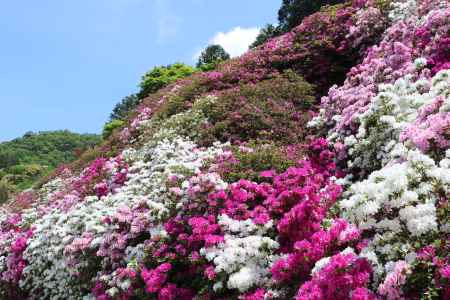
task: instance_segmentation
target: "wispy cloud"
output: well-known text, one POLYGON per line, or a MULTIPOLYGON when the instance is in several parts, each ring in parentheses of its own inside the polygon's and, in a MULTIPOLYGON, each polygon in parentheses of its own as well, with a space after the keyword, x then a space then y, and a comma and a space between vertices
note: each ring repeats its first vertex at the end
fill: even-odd
MULTIPOLYGON (((233 57, 241 55, 247 51, 250 44, 254 42, 259 32, 259 28, 255 27, 247 28, 243 28, 239 26, 225 32, 218 32, 209 40, 208 44, 216 44, 220 45, 233 57)), ((198 46, 194 55, 194 59, 197 59, 200 55, 203 48, 198 46)))

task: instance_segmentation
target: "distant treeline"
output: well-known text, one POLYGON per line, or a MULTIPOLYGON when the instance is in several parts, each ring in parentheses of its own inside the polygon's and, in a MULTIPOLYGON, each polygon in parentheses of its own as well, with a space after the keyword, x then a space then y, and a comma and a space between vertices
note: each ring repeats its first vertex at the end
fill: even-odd
POLYGON ((67 130, 32 133, 28 132, 22 137, 6 142, 0 143, 0 201, 8 197, 9 194, 28 188, 38 179, 47 174, 60 164, 69 162, 73 160, 82 152, 100 142, 100 136, 92 134, 81 134, 73 133, 67 130))

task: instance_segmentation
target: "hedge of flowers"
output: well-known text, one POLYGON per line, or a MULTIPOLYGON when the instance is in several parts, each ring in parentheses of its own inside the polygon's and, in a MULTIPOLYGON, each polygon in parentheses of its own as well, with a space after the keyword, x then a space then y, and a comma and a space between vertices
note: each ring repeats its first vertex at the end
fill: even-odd
POLYGON ((448 2, 435 0, 379 1, 356 1, 328 8, 307 18, 293 31, 219 67, 216 71, 196 74, 150 96, 137 111, 127 126, 109 142, 122 143, 114 155, 96 158, 80 172, 61 167, 58 176, 35 191, 27 191, 0 208, 0 299, 156 299, 160 300, 191 299, 311 299, 363 300, 382 299, 450 299, 450 234, 449 212, 450 184, 450 79, 448 41, 450 8, 448 2), (314 96, 325 94, 317 113, 314 96))
POLYGON ((404 1, 395 4, 390 14, 393 23, 386 32, 380 44, 371 48, 363 62, 352 69, 343 85, 332 87, 327 96, 323 97, 319 115, 310 122, 311 127, 323 130, 337 152, 337 162, 348 174, 340 183, 346 186, 342 199, 338 203, 340 215, 358 227, 366 240, 366 244, 360 255, 370 260, 374 271, 374 289, 381 297, 389 299, 446 299, 450 297, 448 275, 450 238, 449 208, 450 190, 449 148, 450 134, 449 128, 450 80, 448 40, 450 8, 448 2, 438 1, 404 1))

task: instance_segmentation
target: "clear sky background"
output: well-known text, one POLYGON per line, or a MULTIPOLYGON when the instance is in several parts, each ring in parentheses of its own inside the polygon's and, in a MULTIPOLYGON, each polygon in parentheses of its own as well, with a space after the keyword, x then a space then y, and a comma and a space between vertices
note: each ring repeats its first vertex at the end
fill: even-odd
POLYGON ((22 135, 28 131, 67 129, 77 132, 100 132, 114 105, 127 95, 136 91, 141 75, 156 65, 164 65, 179 61, 194 65, 196 55, 210 43, 220 43, 231 55, 239 55, 245 50, 255 37, 258 27, 276 22, 277 11, 281 4, 280 0, 61 0, 0 0, 0 141, 9 140, 22 135))

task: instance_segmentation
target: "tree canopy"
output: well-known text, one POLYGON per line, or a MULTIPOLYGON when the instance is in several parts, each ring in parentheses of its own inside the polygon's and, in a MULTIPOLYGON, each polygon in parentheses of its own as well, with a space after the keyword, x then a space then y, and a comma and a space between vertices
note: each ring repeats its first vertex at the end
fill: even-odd
POLYGON ((254 48, 258 46, 263 44, 271 38, 275 37, 279 35, 281 31, 279 27, 272 24, 266 24, 260 31, 256 39, 250 46, 250 48, 254 48))
POLYGON ((140 91, 137 98, 142 99, 149 95, 170 84, 181 78, 187 77, 195 72, 194 68, 186 64, 177 62, 171 65, 155 67, 143 75, 140 85, 140 91))
POLYGON ((216 45, 210 45, 204 50, 202 52, 198 60, 197 64, 197 68, 199 68, 204 71, 207 71, 215 68, 217 64, 221 62, 230 58, 230 55, 226 52, 222 46, 218 45, 214 44, 216 45))
POLYGON ((139 104, 140 100, 135 94, 130 94, 132 95, 127 96, 124 98, 118 103, 117 103, 112 112, 110 115, 110 120, 125 120, 130 112, 131 111, 139 104))

